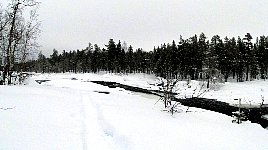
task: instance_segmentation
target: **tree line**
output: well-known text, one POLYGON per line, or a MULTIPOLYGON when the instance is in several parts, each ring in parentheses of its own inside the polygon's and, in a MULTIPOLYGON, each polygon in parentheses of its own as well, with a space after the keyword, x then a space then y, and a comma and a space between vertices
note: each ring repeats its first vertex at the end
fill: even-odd
POLYGON ((127 46, 126 42, 121 43, 121 40, 117 43, 111 38, 105 48, 101 48, 96 44, 91 44, 85 49, 68 52, 64 51, 60 54, 54 48, 52 56, 51 54, 47 59, 42 53, 39 54, 38 59, 24 64, 24 68, 19 67, 25 71, 48 72, 53 72, 57 73, 62 72, 81 72, 85 73, 89 72, 108 71, 112 73, 135 73, 139 72, 148 73, 152 73, 162 77, 177 78, 206 79, 210 79, 214 77, 220 77, 227 81, 229 77, 236 78, 238 82, 251 80, 259 77, 263 79, 267 78, 268 72, 268 37, 262 36, 256 38, 256 42, 252 42, 252 36, 248 32, 244 37, 232 38, 225 37, 223 40, 217 34, 210 39, 209 41, 203 32, 199 36, 195 35, 187 39, 180 38, 178 42, 173 41, 169 43, 154 47, 153 51, 145 51, 140 48, 134 50, 132 46, 127 46))

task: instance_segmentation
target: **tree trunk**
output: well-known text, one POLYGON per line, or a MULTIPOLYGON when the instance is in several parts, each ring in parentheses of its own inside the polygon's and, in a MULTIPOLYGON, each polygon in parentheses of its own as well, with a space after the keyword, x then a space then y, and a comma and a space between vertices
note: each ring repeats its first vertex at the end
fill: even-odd
POLYGON ((246 81, 248 81, 249 75, 249 65, 247 65, 246 70, 246 81))
MULTIPOLYGON (((22 3, 18 2, 20 1, 18 0, 17 3, 14 8, 12 21, 11 26, 9 33, 8 45, 6 53, 7 57, 7 61, 5 65, 4 74, 4 81, 6 77, 7 76, 11 76, 10 72, 11 68, 10 70, 11 64, 11 59, 10 57, 11 53, 11 49, 13 48, 11 48, 14 36, 14 32, 15 24, 16 16, 19 6, 22 3)), ((11 78, 12 77, 8 78, 8 84, 11 84, 11 78)))
POLYGON ((208 77, 207 86, 208 89, 209 87, 210 81, 210 77, 208 77))

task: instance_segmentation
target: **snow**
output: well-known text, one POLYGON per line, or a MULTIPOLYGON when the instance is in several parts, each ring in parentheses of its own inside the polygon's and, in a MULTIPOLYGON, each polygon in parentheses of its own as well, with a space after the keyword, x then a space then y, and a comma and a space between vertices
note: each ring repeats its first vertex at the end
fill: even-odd
POLYGON ((236 99, 241 98, 243 104, 247 104, 258 105, 261 103, 262 103, 262 96, 264 99, 264 103, 267 104, 268 104, 268 81, 258 80, 254 80, 256 81, 252 81, 238 82, 240 83, 234 82, 228 82, 223 85, 222 86, 219 90, 215 91, 211 91, 211 92, 207 94, 207 97, 213 97, 218 100, 233 104, 237 104, 238 102, 233 100, 236 99))
MULTIPOLYGON (((157 84, 160 80, 153 75, 137 74, 121 75, 101 73, 103 74, 78 74, 67 73, 63 74, 38 74, 28 79, 25 83, 27 85, 11 86, 0 86, 0 116, 1 120, 0 127, 0 149, 9 150, 19 149, 22 150, 34 149, 55 150, 61 149, 70 150, 85 150, 89 149, 112 150, 128 150, 153 149, 158 150, 167 149, 171 150, 180 149, 245 149, 258 149, 263 150, 268 149, 268 132, 259 125, 254 123, 244 122, 241 124, 234 124, 231 117, 218 113, 196 108, 189 108, 190 112, 186 113, 187 107, 181 106, 182 112, 172 115, 163 111, 163 106, 160 102, 155 104, 158 99, 157 96, 143 94, 132 92, 119 88, 110 88, 93 83, 88 81, 110 81, 152 89, 157 89, 157 84), (45 79, 50 81, 39 84, 34 81, 38 79, 45 79), (96 92, 98 91, 109 92, 109 94, 96 92)), ((220 98, 223 98, 231 92, 234 98, 241 88, 249 91, 244 93, 250 92, 250 85, 263 89, 263 93, 268 89, 265 82, 254 81, 248 84, 246 82, 243 84, 228 83, 220 87, 218 91, 210 91, 205 94, 216 94, 211 96, 218 96, 217 92, 221 93, 220 98), (235 86, 240 87, 238 91, 235 86), (230 89, 226 86, 233 87, 230 89)), ((190 94, 190 90, 201 85, 199 82, 193 81, 190 88, 185 88, 186 82, 179 82, 178 89, 186 91, 190 94)), ((233 97, 229 95, 228 99, 233 97)))
POLYGON ((63 90, 58 90, 51 88, 46 88, 22 86, 0 86, 0 93, 1 97, 0 102, 0 106, 4 108, 14 108, 7 110, 0 110, 0 116, 1 120, 0 129, 0 149, 6 149, 4 150, 15 149, 76 149, 80 144, 79 125, 72 116, 79 116, 78 107, 75 107, 73 102, 78 100, 73 96, 76 92, 67 92, 63 90), (72 96, 72 100, 68 98, 72 96), (70 141, 74 141, 71 144, 70 141))

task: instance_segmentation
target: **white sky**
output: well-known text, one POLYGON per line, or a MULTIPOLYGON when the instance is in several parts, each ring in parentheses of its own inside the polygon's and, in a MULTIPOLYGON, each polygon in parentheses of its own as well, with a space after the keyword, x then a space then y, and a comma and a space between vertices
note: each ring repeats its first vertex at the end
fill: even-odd
POLYGON ((39 42, 42 46, 41 50, 47 54, 51 53, 54 47, 57 51, 83 49, 90 43, 97 44, 101 47, 108 43, 109 38, 113 38, 117 44, 118 40, 125 41, 130 44, 135 48, 141 47, 145 50, 152 50, 153 46, 157 46, 163 43, 171 43, 174 39, 177 43, 181 34, 185 39, 198 33, 204 32, 209 39, 214 35, 219 34, 223 39, 225 36, 232 37, 243 36, 249 31, 253 37, 264 35, 268 35, 268 0, 174 0, 43 0, 39 10, 40 18, 42 21, 42 33, 39 42))

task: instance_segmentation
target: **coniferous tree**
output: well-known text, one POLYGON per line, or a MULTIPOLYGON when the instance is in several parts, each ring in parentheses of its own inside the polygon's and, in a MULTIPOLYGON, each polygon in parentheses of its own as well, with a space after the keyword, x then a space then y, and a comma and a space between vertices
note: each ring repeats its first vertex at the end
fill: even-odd
POLYGON ((237 67, 236 62, 237 64, 237 57, 239 54, 238 50, 237 45, 236 39, 234 37, 230 39, 229 42, 229 51, 228 49, 229 53, 231 66, 231 71, 233 79, 235 79, 235 78, 237 67))
POLYGON ((191 77, 191 79, 198 79, 198 74, 199 70, 202 70, 202 61, 201 54, 198 44, 198 40, 197 35, 194 36, 189 39, 190 44, 189 42, 189 52, 187 56, 188 56, 187 58, 189 59, 188 66, 189 74, 191 77))
POLYGON ((127 67, 127 72, 132 73, 133 73, 134 69, 134 62, 133 49, 131 45, 130 45, 127 52, 126 53, 126 64, 127 62, 126 67, 127 65, 126 69, 127 67))
POLYGON ((38 65, 38 71, 44 73, 46 72, 46 68, 47 62, 46 64, 46 59, 45 55, 41 54, 43 53, 41 51, 38 56, 38 61, 37 59, 38 63, 37 61, 38 65))
POLYGON ((159 60, 161 56, 161 52, 159 46, 158 48, 154 48, 153 58, 154 68, 153 67, 155 74, 159 76, 160 74, 161 68, 160 67, 159 60))
POLYGON ((107 72, 108 68, 107 70, 108 67, 108 63, 107 65, 108 61, 108 55, 107 51, 103 48, 101 54, 101 70, 106 70, 107 72))
POLYGON ((251 62, 250 75, 251 79, 257 79, 258 72, 258 68, 257 55, 257 47, 256 42, 254 45, 253 43, 252 54, 251 62))
POLYGON ((243 42, 239 36, 237 42, 238 52, 236 60, 237 60, 236 64, 237 68, 237 81, 239 82, 243 82, 243 75, 245 63, 244 57, 245 55, 245 46, 243 42))
POLYGON ((247 82, 249 78, 249 74, 252 64, 252 60, 254 59, 255 61, 254 55, 252 50, 253 46, 251 41, 252 39, 252 35, 251 37, 250 33, 247 33, 245 36, 244 40, 243 38, 244 42, 245 48, 243 52, 245 53, 243 54, 246 70, 246 80, 247 82))
POLYGON ((115 52, 114 55, 115 55, 114 64, 115 72, 117 73, 121 72, 121 65, 123 64, 120 64, 121 54, 121 49, 122 49, 121 45, 121 41, 119 39, 119 42, 116 46, 115 52))
POLYGON ((223 45, 223 48, 219 55, 218 59, 219 63, 219 68, 221 71, 221 73, 224 77, 226 83, 229 76, 232 69, 232 54, 233 56, 231 49, 231 45, 230 41, 228 37, 225 37, 223 45))
POLYGON ((116 46, 114 41, 112 40, 114 39, 110 39, 108 45, 106 45, 108 53, 108 60, 107 62, 108 66, 108 70, 112 72, 116 71, 115 70, 116 64, 116 57, 117 59, 116 54, 116 46))
POLYGON ((120 68, 121 72, 125 72, 126 68, 126 56, 125 47, 124 49, 122 48, 120 52, 119 62, 120 66, 120 68))
POLYGON ((268 61, 267 57, 268 59, 268 49, 267 51, 265 36, 261 36, 259 40, 257 40, 256 47, 257 45, 257 50, 256 54, 258 65, 260 69, 261 78, 264 79, 267 74, 268 61))
POLYGON ((100 56, 101 50, 96 43, 94 46, 94 50, 92 54, 92 65, 91 67, 93 72, 95 73, 100 69, 101 63, 101 56, 100 58, 101 54, 100 56))
POLYGON ((196 63, 200 64, 198 66, 198 72, 200 73, 200 77, 198 78, 202 79, 203 77, 203 72, 202 74, 204 66, 205 55, 207 51, 208 47, 208 44, 206 40, 207 38, 204 33, 201 33, 199 37, 198 44, 198 54, 199 52, 198 58, 198 62, 196 63))
POLYGON ((58 51, 55 49, 53 49, 53 53, 54 54, 50 55, 50 60, 49 58, 50 62, 49 61, 50 65, 50 71, 53 72, 58 72, 58 61, 59 63, 58 59, 59 59, 58 55, 58 51))

